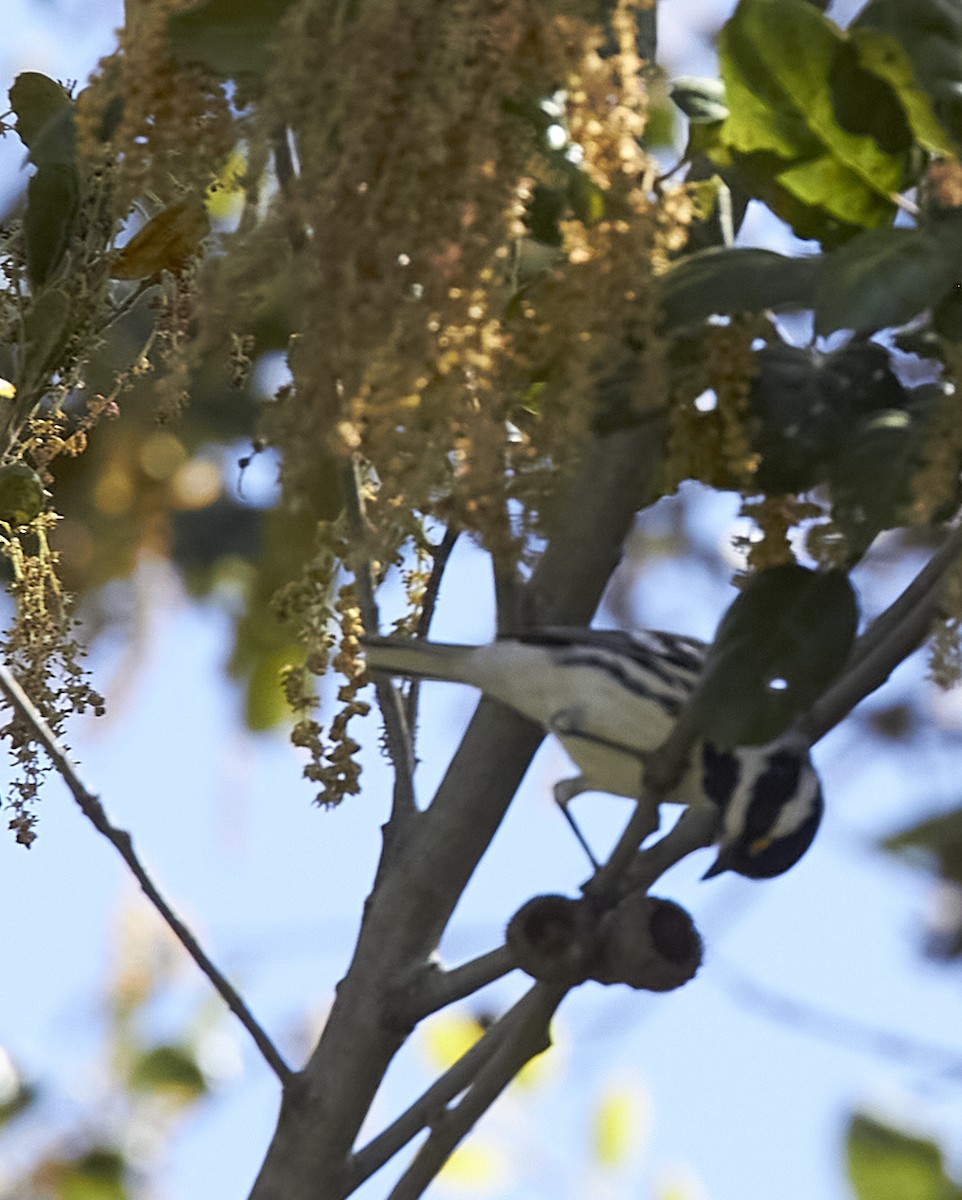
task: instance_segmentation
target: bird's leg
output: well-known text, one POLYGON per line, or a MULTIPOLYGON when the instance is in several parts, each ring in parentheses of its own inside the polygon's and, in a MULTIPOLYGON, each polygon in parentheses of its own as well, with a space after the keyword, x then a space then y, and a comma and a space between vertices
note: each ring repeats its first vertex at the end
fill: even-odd
POLYGON ((585 779, 580 775, 575 777, 559 781, 554 787, 553 792, 555 801, 585 853, 594 871, 598 870, 599 864, 586 838, 572 814, 569 806, 571 801, 585 789, 585 779))

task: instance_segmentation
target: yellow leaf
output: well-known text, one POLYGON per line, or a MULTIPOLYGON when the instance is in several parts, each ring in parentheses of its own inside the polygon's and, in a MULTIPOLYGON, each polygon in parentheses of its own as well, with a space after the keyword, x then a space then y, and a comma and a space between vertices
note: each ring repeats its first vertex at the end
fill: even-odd
POLYGON ((503 1193, 510 1182, 512 1173, 504 1149, 473 1136, 469 1141, 458 1146, 445 1164, 439 1177, 450 1188, 468 1192, 503 1193))
POLYGON ((592 1120, 592 1134, 594 1157, 599 1164, 606 1167, 618 1167, 637 1157, 647 1142, 650 1126, 650 1099, 646 1090, 637 1081, 624 1081, 611 1086, 600 1098, 592 1120))
POLYGON ((433 1067, 445 1070, 460 1058, 483 1034, 483 1028, 476 1018, 466 1013, 448 1013, 431 1022, 426 1028, 423 1039, 426 1053, 433 1067))
POLYGON ((194 197, 169 206, 156 215, 128 241, 115 258, 111 271, 111 278, 132 280, 148 278, 164 270, 177 274, 182 272, 188 261, 199 253, 201 240, 209 233, 209 222, 203 201, 194 197))

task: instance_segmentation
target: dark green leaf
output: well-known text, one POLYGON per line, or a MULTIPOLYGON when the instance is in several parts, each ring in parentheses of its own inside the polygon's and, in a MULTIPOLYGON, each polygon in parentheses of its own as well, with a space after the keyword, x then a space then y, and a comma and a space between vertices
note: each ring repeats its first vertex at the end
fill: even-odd
POLYGON ((881 844, 886 851, 906 858, 922 865, 937 866, 941 878, 962 885, 962 808, 931 818, 884 839, 881 844))
POLYGON ((51 1165, 51 1173, 54 1177, 56 1200, 129 1200, 130 1194, 126 1184, 127 1166, 126 1159, 119 1151, 106 1147, 95 1147, 73 1161, 51 1165))
POLYGON ((957 273, 955 262, 942 240, 925 229, 866 230, 842 248, 823 258, 815 300, 816 332, 823 336, 837 329, 872 331, 903 324, 923 310, 937 303, 953 283, 957 273))
POLYGON ((568 203, 566 192, 561 188, 551 187, 539 182, 534 186, 524 219, 532 236, 538 242, 552 246, 561 246, 563 239, 560 228, 560 222, 566 214, 568 203))
POLYGON ((48 77, 36 72, 25 72, 18 75, 9 91, 10 106, 17 118, 15 129, 24 144, 33 152, 48 124, 72 110, 72 102, 63 87, 48 77))
POLYGON ((79 187, 76 169, 72 164, 41 165, 28 183, 27 205, 24 223, 24 233, 28 274, 33 285, 38 288, 54 275, 61 264, 72 237, 79 205, 79 187))
POLYGON ((935 306, 932 316, 932 325, 935 331, 943 338, 950 342, 962 342, 962 286, 956 282, 954 286, 935 306))
POLYGON ((809 308, 813 301, 820 260, 816 258, 793 258, 757 248, 713 248, 685 258, 662 277, 662 307, 668 327, 676 327, 699 322, 710 315, 760 311, 769 308, 809 308))
POLYGON ((291 0, 208 0, 191 10, 174 14, 168 18, 168 35, 174 56, 180 63, 199 63, 223 76, 262 75, 269 64, 271 44, 291 0))
POLYGON ((132 1066, 129 1077, 130 1085, 134 1090, 149 1091, 171 1091, 191 1099, 204 1095, 207 1090, 206 1081, 196 1062, 193 1052, 186 1048, 174 1045, 161 1045, 147 1051, 136 1060, 132 1066))
POLYGON ((888 37, 887 50, 894 57, 902 52, 911 62, 916 80, 931 101, 935 117, 959 143, 962 138, 962 106, 959 102, 959 89, 962 85, 962 8, 953 0, 912 0, 911 4, 899 0, 872 0, 861 11, 852 25, 853 36, 861 36, 860 30, 869 29, 888 37))
POLYGON ((45 376, 55 369, 70 334, 72 312, 69 298, 65 292, 56 288, 45 288, 37 297, 35 303, 25 317, 25 340, 18 372, 18 393, 28 393, 44 380, 45 376))
POLYGON ((956 1200, 961 1193, 946 1176, 940 1148, 932 1141, 907 1134, 861 1114, 855 1114, 850 1122, 846 1140, 846 1155, 849 1180, 858 1200, 956 1200))
POLYGON ((924 149, 940 157, 953 156, 952 138, 937 118, 930 98, 918 83, 912 61, 897 38, 868 26, 853 26, 849 31, 849 38, 863 68, 889 84, 897 96, 915 141, 924 149))
POLYGON ((752 448, 762 456, 754 479, 758 489, 768 494, 795 493, 808 490, 824 478, 826 460, 837 434, 837 415, 824 399, 814 358, 809 351, 779 343, 762 349, 756 356, 758 371, 752 382, 750 401, 753 420, 750 428, 752 448))
POLYGON ((853 553, 861 554, 880 531, 900 525, 906 518, 906 510, 911 498, 911 479, 914 472, 921 431, 907 411, 897 409, 878 412, 860 420, 830 464, 828 477, 833 503, 833 517, 846 534, 853 553))
POLYGON ((12 1081, 13 1086, 7 1090, 3 1098, 0 1102, 0 1129, 33 1106, 38 1097, 37 1089, 31 1084, 17 1078, 12 1081))
POLYGON ((838 674, 847 659, 857 627, 858 614, 855 596, 847 577, 841 572, 816 572, 792 563, 766 569, 750 580, 722 618, 695 695, 694 713, 704 736, 722 748, 740 744, 764 744, 779 736, 812 704, 838 674))

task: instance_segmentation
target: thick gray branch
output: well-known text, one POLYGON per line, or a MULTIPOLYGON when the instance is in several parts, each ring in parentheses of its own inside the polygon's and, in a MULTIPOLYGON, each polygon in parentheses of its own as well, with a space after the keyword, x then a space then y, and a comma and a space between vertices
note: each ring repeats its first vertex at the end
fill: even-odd
MULTIPOLYGON (((499 824, 544 732, 489 701, 482 701, 430 808, 413 819, 399 851, 382 864, 376 887, 369 898, 353 960, 341 984, 324 1032, 303 1073, 301 1088, 287 1095, 272 1143, 250 1200, 337 1200, 348 1193, 352 1147, 385 1071, 411 1029, 396 1005, 397 989, 419 972, 430 973, 430 958, 456 904, 499 824)), ((592 442, 559 510, 555 531, 524 593, 521 617, 526 623, 567 624, 588 623, 619 557, 636 511, 647 501, 662 448, 663 425, 653 422, 592 442)))

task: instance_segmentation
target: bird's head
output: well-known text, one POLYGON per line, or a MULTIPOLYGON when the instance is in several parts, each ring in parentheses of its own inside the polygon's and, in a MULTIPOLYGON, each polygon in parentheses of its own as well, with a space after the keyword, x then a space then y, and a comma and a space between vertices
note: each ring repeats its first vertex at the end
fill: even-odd
POLYGON ((729 869, 750 878, 769 878, 782 873, 794 865, 808 849, 817 831, 824 807, 820 782, 810 758, 808 743, 798 736, 788 735, 767 745, 719 750, 709 743, 702 744, 703 792, 721 811, 720 854, 703 878, 711 878, 729 869))

